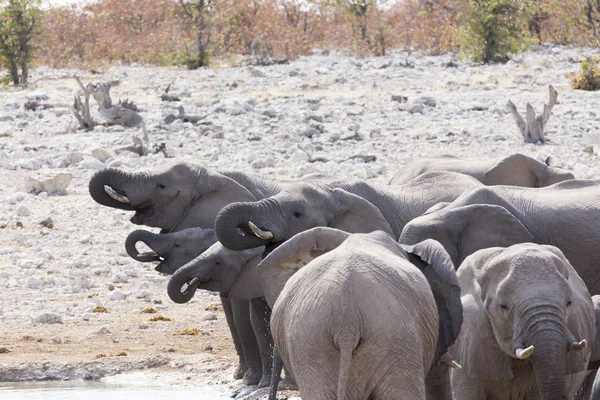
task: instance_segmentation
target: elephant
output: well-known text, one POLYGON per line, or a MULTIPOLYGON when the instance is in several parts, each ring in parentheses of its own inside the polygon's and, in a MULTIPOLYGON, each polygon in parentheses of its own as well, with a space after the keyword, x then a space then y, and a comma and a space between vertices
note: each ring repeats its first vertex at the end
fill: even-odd
MULTIPOLYGON (((332 243, 339 244, 351 235, 336 229, 319 227, 298 234, 271 253, 261 262, 263 246, 240 251, 231 251, 218 242, 200 256, 177 271, 172 277, 168 285, 168 295, 174 302, 183 303, 190 301, 197 289, 227 292, 233 298, 255 298, 263 295, 269 305, 277 307, 276 301, 286 282, 302 265, 329 250, 332 243), (285 262, 280 258, 285 253, 290 257, 285 262), (245 264, 240 263, 242 257, 247 260, 245 264)), ((366 249, 355 258, 372 256, 379 260, 395 257, 403 272, 395 278, 398 283, 402 282, 401 276, 406 271, 411 280, 415 279, 424 299, 422 303, 427 303, 426 314, 428 333, 423 332, 427 337, 427 354, 417 355, 422 375, 427 375, 457 336, 460 329, 461 313, 459 291, 451 262, 440 245, 431 241, 415 246, 407 246, 404 250, 386 233, 379 231, 371 236, 361 235, 359 248, 366 249)), ((428 390, 440 398, 449 395, 449 387, 445 393, 443 384, 428 376, 428 390)), ((304 386, 297 382, 303 398, 311 399, 310 390, 304 381, 304 386)), ((291 369, 295 360, 284 357, 284 361, 293 377, 299 379, 291 369)), ((394 270, 394 262, 389 266, 382 261, 382 270, 394 270)), ((322 287, 323 278, 309 284, 322 287)), ((382 308, 380 304, 369 309, 374 312, 382 308)), ((331 302, 319 300, 320 308, 331 302)), ((318 373, 332 371, 319 369, 318 373)), ((274 324, 275 308, 271 320, 274 324)), ((329 293, 323 292, 321 296, 329 296, 329 293)), ((310 330, 306 333, 311 336, 314 331, 310 330)), ((368 273, 369 264, 363 272, 368 273)), ((444 363, 455 365, 444 359, 444 363)), ((412 337, 411 341, 420 340, 412 337)), ((372 273, 378 275, 378 270, 372 273)))
POLYGON ((530 243, 521 243, 506 247, 493 247, 477 251, 466 258, 457 271, 463 310, 463 322, 461 331, 451 351, 452 355, 465 369, 451 371, 453 398, 468 400, 505 399, 518 400, 560 400, 572 399, 584 379, 592 350, 587 341, 594 342, 596 335, 596 323, 594 305, 584 283, 561 251, 553 246, 530 243))
POLYGON ((462 159, 449 155, 443 155, 439 157, 419 159, 411 162, 406 165, 391 178, 389 185, 396 185, 406 183, 423 173, 434 171, 450 171, 465 174, 475 178, 485 185, 507 185, 527 187, 543 187, 567 180, 576 179, 571 172, 551 165, 551 156, 543 163, 522 154, 516 153, 499 160, 484 160, 462 159))
POLYGON ((258 267, 261 282, 268 281, 267 300, 274 305, 271 320, 274 341, 283 360, 296 380, 302 397, 308 399, 424 399, 433 393, 428 375, 458 335, 462 318, 459 289, 453 265, 441 245, 431 240, 412 246, 401 246, 387 233, 378 230, 367 234, 352 234, 327 227, 319 227, 297 234, 268 255, 258 267))
MULTIPOLYGON (((125 242, 125 247, 128 254, 134 259, 141 262, 151 262, 160 261, 155 270, 159 272, 171 275, 179 268, 205 251, 217 241, 216 235, 213 229, 189 228, 177 232, 157 234, 144 230, 136 230, 129 234, 125 242), (138 242, 143 242, 153 250, 151 252, 139 253, 135 247, 138 242)), ((270 378, 271 361, 269 357, 262 359, 259 347, 259 342, 265 349, 270 347, 270 342, 266 340, 260 326, 253 327, 250 315, 250 305, 249 300, 231 299, 221 292, 220 296, 228 324, 239 360, 238 366, 234 374, 234 379, 243 379, 244 384, 253 385, 259 383, 264 373, 266 379, 270 378), (268 364, 263 369, 263 363, 268 364)))
POLYGON ((303 231, 319 226, 336 228, 353 233, 366 233, 380 229, 385 231, 393 237, 398 238, 405 224, 439 202, 451 201, 469 188, 483 185, 474 178, 453 172, 434 172, 421 175, 408 183, 397 187, 377 186, 361 181, 343 181, 328 183, 298 183, 289 185, 276 195, 256 202, 239 202, 228 205, 219 212, 215 224, 215 229, 219 240, 227 249, 238 250, 280 243, 303 231))
MULTIPOLYGON (((130 222, 135 224, 161 228, 163 232, 173 232, 196 227, 213 229, 217 213, 224 206, 235 201, 253 201, 271 196, 281 191, 283 183, 278 183, 270 179, 233 171, 214 172, 199 164, 180 162, 172 162, 154 170, 131 173, 115 168, 109 168, 99 171, 92 176, 88 185, 91 197, 100 204, 113 208, 136 211, 130 222)), ((320 181, 330 179, 320 174, 312 174, 304 177, 287 181, 292 184, 301 181, 320 181)), ((257 304, 253 310, 259 314, 252 319, 256 323, 263 321, 262 315, 271 312, 266 308, 259 311, 257 304)), ((229 307, 224 308, 228 320, 240 320, 244 317, 231 315, 229 307)), ((264 322, 261 331, 269 331, 264 322)), ((270 368, 272 364, 263 362, 263 366, 270 368)), ((258 384, 264 384, 270 379, 266 378, 258 384)))
POLYGON ((600 181, 586 180, 569 180, 544 188, 526 188, 507 186, 486 186, 469 189, 450 204, 442 203, 423 215, 410 221, 404 228, 399 240, 404 244, 415 244, 427 238, 435 239, 443 245, 457 267, 467 256, 478 250, 493 247, 507 247, 514 244, 526 242, 551 245, 560 249, 583 280, 591 295, 600 294, 600 259, 598 255, 598 243, 600 243, 600 226, 597 222, 600 218, 600 181))

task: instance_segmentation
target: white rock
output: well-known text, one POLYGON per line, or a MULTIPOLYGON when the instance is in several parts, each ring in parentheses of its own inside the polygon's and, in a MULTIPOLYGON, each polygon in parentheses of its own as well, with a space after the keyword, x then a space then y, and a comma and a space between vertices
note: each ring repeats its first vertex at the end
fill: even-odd
POLYGON ((46 192, 49 194, 63 193, 66 190, 72 179, 72 174, 68 173, 61 173, 52 178, 41 181, 31 177, 27 177, 25 181, 25 189, 29 192, 37 193, 46 192))
POLYGON ((128 283, 128 278, 126 274, 121 273, 117 273, 111 278, 111 282, 114 283, 128 283))
POLYGON ((12 170, 16 169, 16 165, 15 164, 6 152, 0 151, 0 168, 12 170))
POLYGON ((40 279, 36 277, 33 277, 29 278, 27 283, 27 287, 31 289, 38 289, 43 285, 43 281, 40 279))
POLYGON ((108 150, 103 148, 96 148, 91 151, 92 156, 103 163, 105 163, 109 160, 113 158, 114 158, 114 154, 108 150))
POLYGON ((22 205, 17 208, 16 212, 18 216, 28 216, 30 215, 30 211, 26 206, 22 205))
POLYGON ((38 170, 42 167, 42 163, 39 160, 35 159, 26 159, 19 161, 15 164, 23 169, 28 170, 38 170))
POLYGON ((98 170, 103 169, 107 167, 105 164, 98 160, 94 158, 92 159, 85 159, 79 162, 78 164, 78 168, 81 169, 87 169, 98 170))
POLYGON ((203 321, 217 320, 217 316, 216 313, 212 312, 206 312, 202 315, 201 320, 203 321))
POLYGON ((52 342, 55 344, 60 344, 62 343, 62 339, 58 336, 56 336, 52 338, 52 342))
POLYGON ((123 293, 118 290, 115 290, 110 293, 109 298, 110 301, 120 301, 125 300, 127 296, 123 293))
POLYGON ((34 323, 49 324, 54 324, 58 323, 61 324, 63 323, 62 318, 63 317, 58 314, 54 313, 43 313, 32 319, 34 323))

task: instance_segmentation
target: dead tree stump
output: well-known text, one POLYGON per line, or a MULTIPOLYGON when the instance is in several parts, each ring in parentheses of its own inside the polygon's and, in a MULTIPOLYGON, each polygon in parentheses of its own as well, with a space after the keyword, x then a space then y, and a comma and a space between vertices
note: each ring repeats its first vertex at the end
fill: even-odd
POLYGON ((551 84, 549 87, 549 101, 547 105, 545 103, 543 113, 537 116, 531 104, 527 103, 526 110, 526 120, 520 115, 512 101, 508 100, 508 106, 525 141, 531 143, 545 142, 545 138, 544 131, 554 105, 557 99, 558 94, 551 84))

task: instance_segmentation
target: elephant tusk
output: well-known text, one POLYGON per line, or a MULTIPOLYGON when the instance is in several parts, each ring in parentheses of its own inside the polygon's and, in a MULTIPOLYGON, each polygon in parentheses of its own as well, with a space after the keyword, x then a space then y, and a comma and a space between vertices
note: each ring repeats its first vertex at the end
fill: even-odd
POLYGON ((259 238, 265 240, 269 240, 273 239, 274 236, 272 232, 268 231, 263 231, 259 228, 251 221, 250 222, 249 220, 248 225, 253 234, 259 238))
POLYGON ((532 355, 534 350, 534 346, 532 345, 525 349, 519 348, 516 349, 515 354, 517 358, 523 360, 527 359, 532 355))
POLYGON ((192 279, 188 284, 188 288, 196 285, 200 282, 200 278, 196 277, 192 279))
POLYGON ((588 343, 586 339, 584 339, 579 342, 575 341, 570 344, 569 350, 572 351, 581 351, 587 348, 588 347, 588 343))
POLYGON ((130 204, 130 203, 129 199, 125 196, 120 195, 115 192, 110 186, 106 185, 104 185, 104 189, 107 194, 112 198, 120 202, 130 204))
POLYGON ((463 368, 462 366, 455 361, 453 360, 441 360, 440 362, 445 365, 451 368, 462 370, 463 368))

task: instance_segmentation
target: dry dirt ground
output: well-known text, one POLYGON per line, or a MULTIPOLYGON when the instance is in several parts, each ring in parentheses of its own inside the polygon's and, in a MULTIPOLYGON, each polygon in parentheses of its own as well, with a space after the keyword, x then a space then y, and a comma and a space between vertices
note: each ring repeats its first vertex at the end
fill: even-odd
MULTIPOLYGON (((218 67, 196 71, 140 66, 115 66, 99 72, 35 68, 27 88, 0 87, 0 381, 51 379, 87 379, 143 370, 149 383, 215 385, 226 392, 240 385, 230 378, 237 362, 217 294, 199 293, 189 305, 174 305, 165 294, 168 278, 126 256, 123 244, 128 233, 140 227, 129 223, 130 213, 96 205, 87 192, 87 184, 94 171, 111 165, 131 170, 156 167, 170 161, 162 151, 145 156, 115 150, 129 144, 140 129, 100 126, 89 132, 78 130, 71 108, 77 85, 72 76, 77 73, 84 82, 114 82, 113 101, 128 98, 137 104, 149 131, 151 147, 164 143, 169 158, 203 163, 210 168, 236 169, 277 178, 292 178, 316 171, 338 177, 354 177, 385 184, 402 164, 416 158, 444 153, 486 159, 521 152, 542 160, 551 154, 580 178, 599 178, 598 159, 600 100, 597 94, 572 90, 563 74, 576 71, 580 60, 594 50, 547 47, 516 56, 509 64, 495 66, 449 65, 450 55, 432 57, 399 51, 382 58, 356 59, 337 52, 319 52, 286 65, 267 67, 218 67), (505 104, 510 98, 523 113, 528 101, 539 111, 548 99, 548 83, 555 87, 560 95, 547 128, 548 142, 544 145, 524 144, 505 104), (26 178, 51 178, 60 173, 71 174, 72 180, 64 193, 27 193, 26 178), (169 114, 178 115, 177 106, 197 117, 198 123, 163 120, 169 114), (164 102, 160 98, 168 84, 180 101, 164 102), (198 335, 179 335, 185 328, 198 328, 198 335), (29 100, 42 105, 36 110, 24 109, 29 100), (149 322, 158 314, 173 320, 149 322), (201 319, 208 312, 215 312, 215 320, 201 319), (156 314, 140 313, 150 306, 156 314), (98 305, 108 312, 93 312, 98 305)), ((102 120, 94 109, 94 119, 102 120)))

